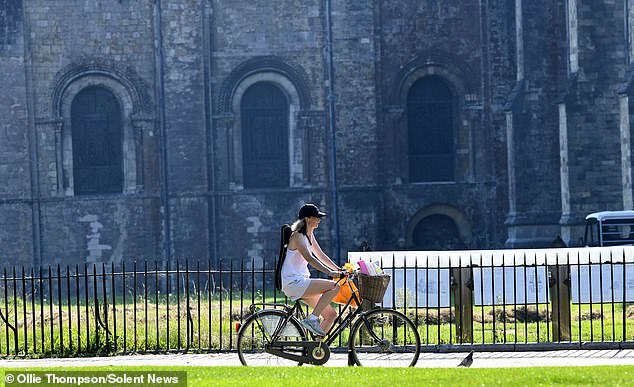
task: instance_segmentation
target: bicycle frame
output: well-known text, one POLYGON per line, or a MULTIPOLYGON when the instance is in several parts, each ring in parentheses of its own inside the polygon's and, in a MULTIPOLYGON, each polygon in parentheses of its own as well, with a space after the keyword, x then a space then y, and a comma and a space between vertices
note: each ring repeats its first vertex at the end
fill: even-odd
MULTIPOLYGON (((323 340, 316 339, 312 332, 310 334, 314 340, 304 341, 290 341, 278 340, 285 327, 293 316, 298 315, 305 318, 300 301, 296 301, 292 307, 285 304, 254 304, 252 307, 256 305, 282 307, 286 315, 285 319, 280 319, 277 326, 271 335, 270 340, 265 349, 266 352, 291 360, 309 364, 320 365, 328 361, 330 354, 330 346, 346 328, 351 327, 356 317, 364 318, 368 311, 362 311, 362 302, 358 296, 357 291, 353 291, 351 297, 339 312, 337 317, 329 330, 323 340), (354 300, 359 307, 355 310, 342 318, 354 300), (302 348, 302 354, 298 354, 298 347, 302 348)), ((349 365, 353 365, 353 361, 350 356, 352 343, 348 342, 349 365)), ((372 330, 369 330, 370 335, 376 340, 381 341, 372 330)), ((351 281, 352 278, 346 277, 346 281, 351 281)))

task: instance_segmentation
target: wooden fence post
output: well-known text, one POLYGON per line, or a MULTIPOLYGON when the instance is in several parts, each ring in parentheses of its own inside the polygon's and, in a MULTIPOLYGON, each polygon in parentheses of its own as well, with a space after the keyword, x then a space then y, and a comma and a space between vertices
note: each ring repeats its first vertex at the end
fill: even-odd
POLYGON ((570 271, 568 265, 557 265, 555 266, 549 266, 549 283, 552 306, 552 310, 553 342, 562 341, 570 341, 571 337, 571 333, 570 328, 571 324, 570 283, 570 271))
POLYGON ((471 266, 464 268, 458 268, 452 269, 452 273, 453 281, 452 280, 455 311, 456 337, 459 343, 473 343, 473 276, 471 266))

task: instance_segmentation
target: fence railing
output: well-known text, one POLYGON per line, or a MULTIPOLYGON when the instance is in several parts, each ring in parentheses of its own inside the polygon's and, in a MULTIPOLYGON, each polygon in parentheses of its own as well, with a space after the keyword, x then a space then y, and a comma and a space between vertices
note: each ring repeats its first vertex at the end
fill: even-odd
POLYGON ((255 302, 269 301, 286 302, 285 297, 276 291, 271 282, 273 272, 267 267, 258 268, 244 261, 221 262, 215 270, 209 262, 194 262, 184 261, 171 263, 157 262, 134 263, 117 267, 112 264, 45 267, 28 270, 15 268, 4 269, 0 278, 0 354, 35 356, 69 356, 77 354, 148 353, 154 352, 232 350, 235 344, 235 326, 249 311, 248 306, 255 302))
POLYGON ((423 319, 422 340, 432 350, 438 350, 437 345, 475 345, 483 347, 492 346, 497 350, 585 347, 610 348, 634 348, 634 246, 615 247, 435 252, 378 252, 350 253, 348 258, 352 263, 362 259, 380 263, 385 272, 392 275, 391 287, 383 299, 383 306, 403 308, 417 321, 423 319), (443 321, 447 323, 443 334, 443 321))
MULTIPOLYGON (((382 304, 406 313, 419 329, 423 351, 464 350, 477 347, 510 350, 591 346, 599 348, 634 347, 634 270, 634 248, 578 249, 484 252, 410 253, 367 253, 351 254, 350 261, 366 258, 377 261, 393 277, 382 304)), ((273 289, 274 263, 256 266, 251 260, 223 261, 215 268, 210 262, 147 262, 123 264, 119 267, 112 264, 43 267, 35 269, 5 268, 0 274, 0 356, 59 356, 170 352, 230 351, 235 349, 236 327, 250 312, 249 305, 259 302, 288 302, 285 296, 273 289)))

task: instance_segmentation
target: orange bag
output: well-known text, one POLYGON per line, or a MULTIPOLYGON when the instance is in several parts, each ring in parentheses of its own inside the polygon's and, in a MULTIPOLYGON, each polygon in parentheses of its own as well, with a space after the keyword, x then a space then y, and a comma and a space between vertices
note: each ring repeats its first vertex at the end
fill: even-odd
MULTIPOLYGON (((352 292, 358 292, 356 285, 352 282, 344 281, 340 285, 340 289, 338 294, 332 299, 332 303, 333 302, 344 305, 352 298, 352 292)), ((354 299, 350 302, 350 306, 358 307, 357 303, 354 299)), ((333 280, 338 281, 334 277, 333 280)))

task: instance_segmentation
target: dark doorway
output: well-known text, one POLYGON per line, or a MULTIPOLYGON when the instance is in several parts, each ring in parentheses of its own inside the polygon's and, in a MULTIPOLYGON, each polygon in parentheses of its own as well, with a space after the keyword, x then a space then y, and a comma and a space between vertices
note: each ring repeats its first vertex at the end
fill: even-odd
POLYGON ((453 219, 445 215, 437 214, 425 217, 415 226, 412 237, 413 250, 458 250, 466 248, 462 240, 458 229, 453 219))
POLYGON ((116 97, 109 91, 101 87, 88 87, 77 94, 72 103, 71 112, 73 163, 74 191, 75 195, 85 195, 107 193, 121 193, 123 185, 122 150, 122 126, 121 111, 116 97))

